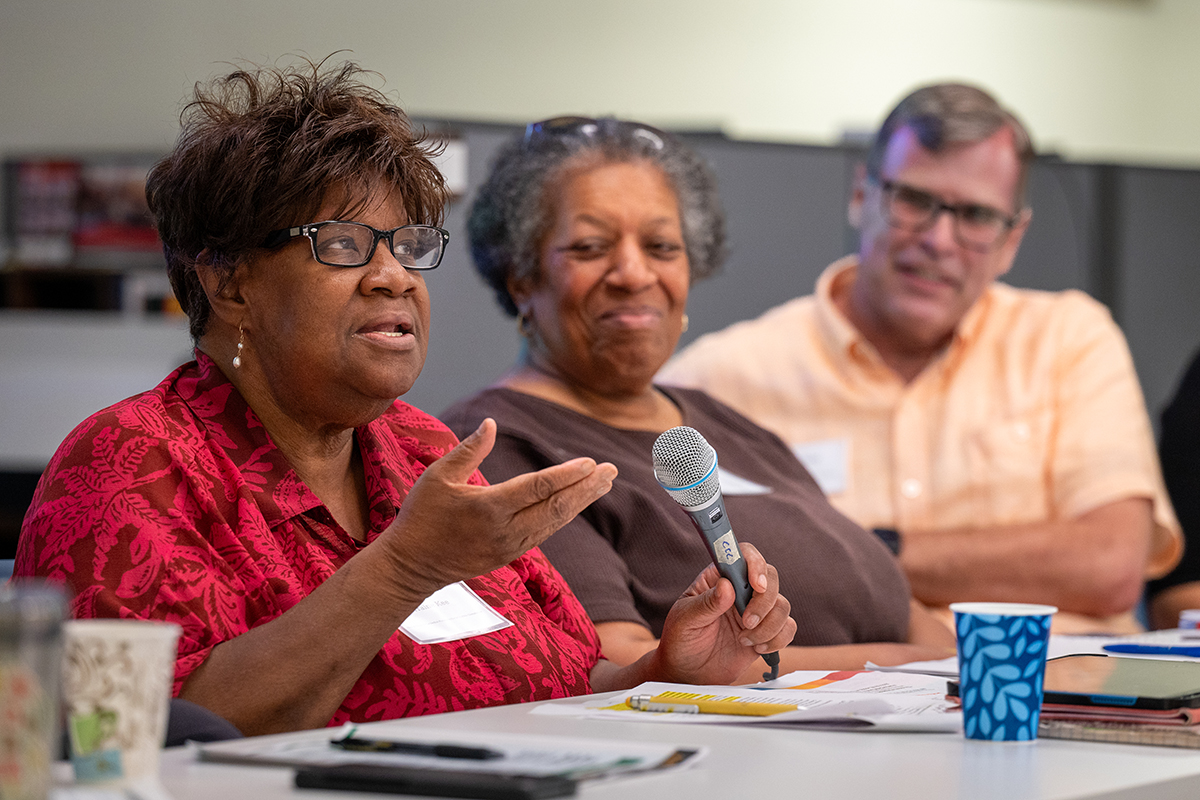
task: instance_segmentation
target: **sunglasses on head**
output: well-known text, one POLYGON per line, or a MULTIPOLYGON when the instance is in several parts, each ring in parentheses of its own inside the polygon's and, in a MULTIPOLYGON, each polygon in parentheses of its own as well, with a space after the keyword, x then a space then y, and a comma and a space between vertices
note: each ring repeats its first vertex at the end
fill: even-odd
POLYGON ((535 144, 540 140, 551 137, 580 136, 584 138, 593 139, 598 137, 605 126, 611 126, 616 130, 628 130, 633 136, 643 140, 653 149, 660 150, 664 148, 667 134, 657 128, 637 122, 618 120, 614 118, 595 118, 580 116, 561 116, 527 124, 523 140, 523 146, 528 147, 535 144))

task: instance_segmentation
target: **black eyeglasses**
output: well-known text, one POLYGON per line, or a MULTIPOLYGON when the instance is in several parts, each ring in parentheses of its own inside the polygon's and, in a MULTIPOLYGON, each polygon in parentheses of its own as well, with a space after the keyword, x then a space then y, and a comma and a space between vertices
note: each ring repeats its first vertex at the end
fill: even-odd
POLYGON ((949 212, 953 217, 955 239, 963 247, 980 252, 990 251, 1003 240, 1020 219, 1020 215, 1009 215, 998 209, 985 205, 968 203, 958 204, 947 203, 939 196, 900 182, 884 180, 879 183, 882 190, 882 205, 886 219, 893 227, 915 231, 923 231, 934 225, 941 212, 949 212))
POLYGON ((662 150, 665 146, 667 134, 659 129, 641 123, 619 120, 612 118, 602 119, 579 116, 562 116, 529 123, 526 127, 522 147, 528 147, 544 137, 555 136, 581 136, 585 138, 595 138, 602 130, 606 123, 615 126, 615 130, 628 129, 634 137, 644 140, 653 150, 662 150))
POLYGON ((396 260, 408 270, 431 270, 439 265, 449 238, 448 232, 440 228, 426 225, 407 225, 383 231, 362 223, 332 220, 305 224, 300 226, 277 230, 268 234, 262 245, 265 249, 278 247, 299 236, 307 237, 310 241, 314 258, 321 264, 342 267, 360 267, 370 262, 381 239, 385 239, 396 260))

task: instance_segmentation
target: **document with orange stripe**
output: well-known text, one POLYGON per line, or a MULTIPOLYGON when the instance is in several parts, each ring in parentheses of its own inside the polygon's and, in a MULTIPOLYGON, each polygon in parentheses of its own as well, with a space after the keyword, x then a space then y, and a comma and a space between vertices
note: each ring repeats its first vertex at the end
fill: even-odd
POLYGON ((946 679, 934 676, 866 671, 797 671, 770 682, 746 687, 696 686, 656 682, 645 683, 628 691, 580 701, 562 701, 538 706, 530 713, 644 721, 650 723, 716 724, 765 724, 898 731, 956 732, 961 729, 961 712, 945 698, 946 679))

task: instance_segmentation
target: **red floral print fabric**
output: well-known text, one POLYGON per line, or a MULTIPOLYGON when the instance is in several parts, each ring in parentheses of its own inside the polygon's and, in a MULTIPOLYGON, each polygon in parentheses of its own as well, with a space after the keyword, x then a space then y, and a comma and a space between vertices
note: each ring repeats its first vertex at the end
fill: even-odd
MULTIPOLYGON (((162 619, 182 625, 174 687, 174 694, 214 647, 288 611, 365 546, 347 534, 292 469, 243 398, 207 356, 197 352, 197 360, 179 368, 154 389, 121 402, 89 418, 66 437, 44 474, 22 529, 14 574, 64 582, 73 594, 72 616, 162 619)), ((455 642, 421 646, 397 630, 374 658, 328 724, 378 720, 588 693, 589 672, 601 656, 594 627, 560 575, 536 548, 505 567, 466 582, 486 603, 515 624, 503 630, 455 642)), ((382 417, 356 430, 370 504, 368 542, 391 524, 407 492, 426 467, 457 444, 454 435, 434 418, 398 400, 382 417)), ((478 471, 470 482, 485 483, 478 471)))

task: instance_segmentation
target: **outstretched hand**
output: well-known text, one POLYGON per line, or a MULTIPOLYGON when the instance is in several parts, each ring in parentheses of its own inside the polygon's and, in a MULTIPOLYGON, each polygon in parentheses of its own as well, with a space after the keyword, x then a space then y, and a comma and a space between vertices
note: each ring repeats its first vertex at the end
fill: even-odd
POLYGON ((378 541, 390 550, 398 574, 403 576, 404 587, 425 596, 448 584, 480 575, 509 563, 550 536, 590 504, 608 492, 617 473, 613 465, 582 457, 491 486, 477 486, 466 483, 494 446, 497 424, 490 418, 446 455, 428 467, 412 487, 394 522, 378 541))
POLYGON ((735 593, 733 586, 719 574, 715 566, 706 568, 673 606, 666 619, 657 653, 659 680, 700 684, 725 684, 734 682, 750 664, 764 653, 773 652, 791 644, 797 625, 790 615, 790 602, 779 593, 777 570, 769 565, 753 545, 739 543, 754 593, 743 615, 734 608, 735 593))

